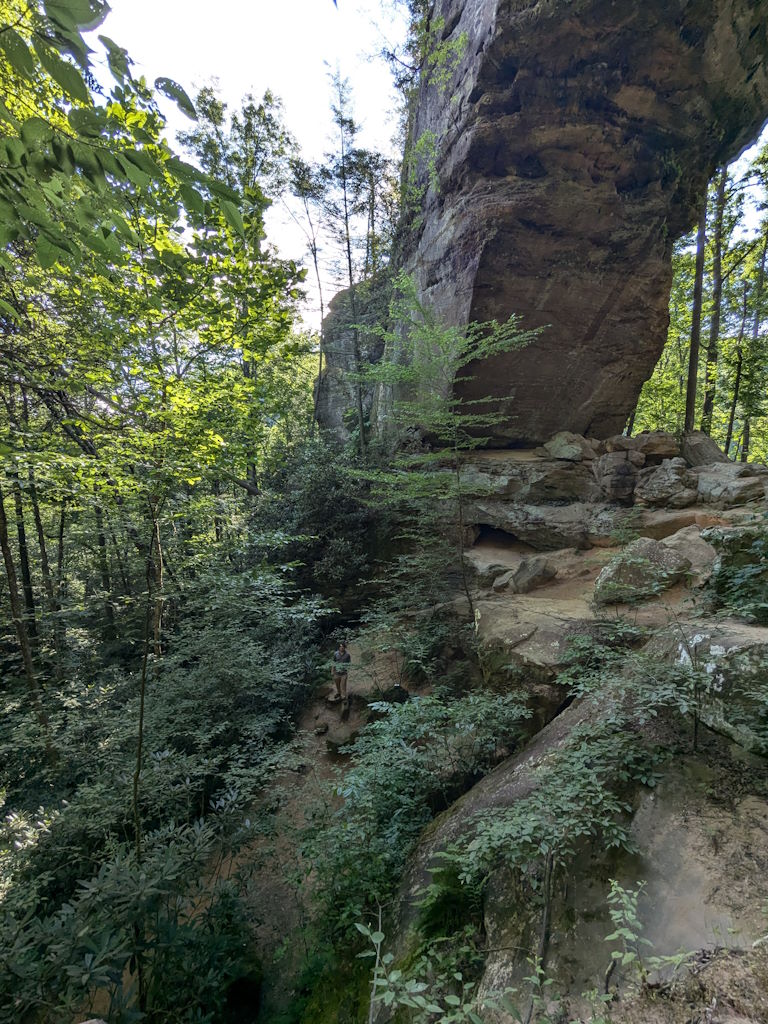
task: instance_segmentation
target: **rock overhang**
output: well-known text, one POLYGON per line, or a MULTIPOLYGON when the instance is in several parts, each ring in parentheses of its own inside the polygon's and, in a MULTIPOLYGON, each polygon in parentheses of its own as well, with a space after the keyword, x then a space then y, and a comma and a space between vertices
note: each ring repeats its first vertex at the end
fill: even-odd
POLYGON ((432 18, 443 18, 445 38, 468 40, 448 88, 424 81, 415 110, 413 136, 437 138, 436 151, 420 169, 425 197, 406 261, 426 302, 449 324, 520 316, 522 327, 542 329, 533 344, 471 367, 474 380, 461 386, 465 398, 486 398, 505 412, 505 421, 493 430, 492 445, 538 443, 561 428, 601 438, 621 431, 667 337, 672 242, 694 223, 714 167, 748 145, 768 116, 768 4, 741 0, 651 0, 647 3, 565 0, 437 0, 432 18))

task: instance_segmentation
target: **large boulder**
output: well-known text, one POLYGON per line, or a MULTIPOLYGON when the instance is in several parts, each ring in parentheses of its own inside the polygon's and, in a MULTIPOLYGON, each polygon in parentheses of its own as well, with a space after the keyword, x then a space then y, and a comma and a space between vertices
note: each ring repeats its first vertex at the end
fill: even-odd
POLYGON ((678 551, 650 538, 640 538, 630 544, 602 569, 595 583, 594 599, 597 604, 633 603, 657 595, 685 577, 691 566, 690 560, 678 551))
POLYGON ((539 458, 529 451, 492 452, 474 452, 466 457, 462 465, 462 485, 466 492, 479 497, 501 498, 531 503, 567 501, 600 501, 601 493, 588 467, 580 462, 557 457, 539 458))
MULTIPOLYGON (((717 799, 711 793, 713 773, 682 753, 661 767, 655 788, 637 787, 627 800, 634 854, 628 855, 586 847, 568 866, 568 884, 554 886, 546 969, 550 994, 565 1001, 553 1019, 588 1020, 592 1016, 581 995, 599 984, 601 991, 613 947, 605 941, 616 928, 609 915, 609 879, 616 879, 625 890, 643 884, 642 929, 654 955, 669 956, 683 950, 709 949, 714 944, 748 952, 766 930, 761 908, 768 894, 764 836, 768 821, 768 802, 751 791, 743 761, 724 753, 725 776, 743 780, 729 800, 717 799)), ((599 726, 606 708, 598 700, 582 699, 571 704, 520 750, 477 783, 426 829, 409 863, 396 907, 392 948, 397 960, 404 959, 424 940, 416 929, 425 886, 440 863, 440 854, 458 843, 469 843, 476 836, 481 822, 498 821, 547 784, 548 773, 570 746, 589 742, 589 733, 599 726)), ((522 888, 516 875, 497 862, 487 876, 481 910, 488 948, 478 984, 481 998, 514 987, 523 994, 518 1009, 525 1014, 530 990, 521 980, 531 972, 525 960, 538 946, 541 923, 540 901, 522 888)), ((660 1017, 658 991, 647 993, 647 1002, 625 1017, 623 1011, 639 987, 630 972, 615 971, 612 983, 620 985, 620 999, 612 1004, 612 1019, 629 1024, 716 1020, 708 1011, 709 1006, 748 1006, 747 995, 761 995, 754 1006, 766 1007, 766 960, 761 960, 737 987, 727 975, 714 996, 664 990, 663 1007, 674 1005, 674 1014, 660 1017)), ((511 1024, 520 1017, 488 1011, 482 1018, 492 1024, 511 1024)), ((708 971, 694 978, 694 990, 700 989, 708 971)))
POLYGON ((512 593, 523 594, 546 584, 557 576, 558 570, 554 560, 541 555, 524 558, 516 568, 505 572, 496 578, 493 583, 493 590, 498 592, 504 590, 512 593))
POLYGON ((642 453, 629 449, 609 452, 596 459, 592 466, 593 472, 604 498, 609 501, 627 504, 632 502, 638 472, 645 462, 645 457, 642 453))
POLYGON ((552 458, 578 462, 585 460, 591 460, 595 458, 598 442, 588 440, 582 436, 569 431, 561 431, 556 434, 545 443, 543 447, 552 458))
POLYGON ((727 461, 703 465, 697 468, 697 487, 699 500, 720 508, 747 503, 751 501, 765 499, 768 488, 768 469, 763 465, 727 461))
POLYGON ((651 657, 665 658, 697 672, 700 678, 698 689, 699 713, 702 720, 712 728, 729 736, 746 749, 768 753, 768 709, 764 697, 768 683, 768 627, 748 625, 728 619, 715 621, 697 619, 690 621, 676 621, 657 633, 646 648, 646 653, 651 657))
POLYGON ((675 508, 687 507, 695 502, 698 496, 696 476, 690 472, 684 459, 678 457, 664 460, 659 466, 653 466, 641 471, 634 489, 635 502, 642 505, 675 508))
POLYGON ((712 464, 717 462, 726 463, 730 461, 723 451, 709 435, 701 431, 691 431, 683 436, 682 443, 682 454, 689 465, 693 467, 712 464))
POLYGON ((644 431, 634 436, 616 435, 607 439, 603 445, 605 452, 634 450, 642 453, 645 457, 647 465, 659 464, 665 459, 673 458, 680 455, 680 447, 674 435, 664 431, 644 431))
POLYGON ((423 73, 412 113, 413 191, 422 207, 404 244, 406 269, 414 273, 420 297, 447 324, 459 326, 517 315, 524 329, 541 328, 530 344, 469 367, 459 391, 466 399, 488 398, 502 419, 490 429, 494 444, 541 443, 559 429, 603 439, 621 431, 666 341, 673 243, 696 222, 714 167, 727 162, 758 134, 768 111, 768 50, 764 3, 755 0, 463 0, 435 0, 428 20, 442 51, 452 57, 438 74, 423 73))
POLYGON ((690 572, 697 586, 707 581, 711 575, 713 567, 717 558, 717 550, 702 535, 702 529, 696 525, 690 525, 663 539, 662 543, 690 562, 690 572))

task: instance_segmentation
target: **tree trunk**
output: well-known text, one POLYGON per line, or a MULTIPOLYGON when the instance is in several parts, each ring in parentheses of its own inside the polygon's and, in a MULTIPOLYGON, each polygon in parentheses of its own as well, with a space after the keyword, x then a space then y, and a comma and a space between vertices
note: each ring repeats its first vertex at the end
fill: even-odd
POLYGON ((631 437, 634 426, 637 409, 637 406, 635 406, 627 422, 625 430, 625 434, 627 437, 631 437))
POLYGON ((46 751, 50 760, 55 759, 55 752, 52 744, 47 716, 43 708, 41 698, 41 689, 35 674, 30 643, 19 594, 18 581, 9 541, 8 524, 5 512, 3 491, 0 487, 0 547, 3 557, 8 585, 11 611, 18 642, 21 650, 26 681, 35 707, 36 716, 45 736, 46 751))
POLYGON ((707 434, 711 433, 717 378, 717 367, 719 352, 719 335, 721 316, 722 284, 722 254, 723 226, 726 196, 726 187, 728 179, 727 168, 723 168, 718 179, 715 206, 715 216, 713 242, 713 303, 708 346, 706 356, 705 391, 700 429, 707 434))
POLYGON ((56 592, 57 598, 60 602, 64 587, 64 542, 66 518, 66 498, 62 503, 60 514, 57 541, 57 559, 56 582, 56 592))
POLYGON ((317 384, 314 395, 313 416, 310 433, 310 437, 314 438, 314 431, 317 420, 318 406, 322 376, 324 340, 324 321, 325 317, 324 306, 324 301, 318 256, 318 248, 315 240, 314 227, 312 227, 312 236, 311 251, 318 290, 320 309, 319 347, 317 384))
POLYGON ((743 292, 743 307, 742 316, 736 349, 737 357, 736 370, 726 438, 724 449, 726 455, 728 455, 732 440, 734 423, 741 382, 743 365, 743 341, 748 311, 748 287, 745 281, 743 292))
POLYGON ((97 504, 94 508, 97 529, 98 563, 102 589, 104 596, 104 607, 106 623, 105 636, 111 640, 115 638, 115 632, 114 609, 112 603, 112 590, 107 551, 107 541, 105 530, 103 512, 101 506, 97 504))
POLYGON ((694 429, 700 343, 704 263, 706 243, 706 219, 707 209, 705 200, 698 227, 692 317, 691 337, 689 354, 684 431, 688 432, 694 429))
POLYGON ((60 606, 52 576, 40 509, 33 467, 30 466, 28 471, 30 500, 32 507, 40 555, 41 570, 46 597, 47 609, 53 620, 51 629, 56 657, 56 667, 57 677, 61 679, 63 672, 63 655, 65 639, 59 614, 60 606))
POLYGON ((32 583, 29 554, 24 517, 24 512, 22 495, 18 472, 13 472, 11 476, 11 483, 14 502, 20 565, 25 612, 26 627, 30 642, 33 646, 37 639, 37 614, 32 583))
POLYGON ((750 417, 746 415, 744 422, 741 447, 740 461, 745 464, 748 460, 751 439, 750 435, 751 431, 750 421, 750 417))
MULTIPOLYGON (((765 277, 766 258, 768 254, 768 227, 766 229, 754 296, 754 313, 751 336, 752 342, 752 353, 756 352, 762 318, 761 313, 761 308, 765 277)), ((748 461, 750 442, 750 409, 747 409, 745 415, 740 458, 743 463, 748 461)), ((751 400, 753 389, 752 382, 748 380, 749 387, 747 391, 751 400)), ((751 367, 750 377, 755 371, 756 367, 751 367)), ((762 372, 762 366, 757 371, 762 372)))
POLYGON ((366 451, 366 445, 364 423, 364 413, 362 391, 360 342, 351 242, 351 232, 348 187, 346 142, 343 125, 340 130, 341 158, 342 190, 344 217, 344 235, 350 299, 350 306, 353 322, 352 326, 353 334, 353 349, 356 377, 356 397, 359 433, 359 445, 361 457, 365 459, 366 451))

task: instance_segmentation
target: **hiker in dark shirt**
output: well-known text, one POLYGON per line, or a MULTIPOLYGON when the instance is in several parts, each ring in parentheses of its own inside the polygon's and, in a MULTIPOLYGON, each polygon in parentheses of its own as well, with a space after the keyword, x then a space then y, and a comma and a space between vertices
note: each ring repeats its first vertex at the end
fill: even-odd
POLYGON ((335 688, 335 692, 330 698, 331 702, 341 700, 345 703, 347 702, 347 680, 348 670, 351 658, 346 648, 346 644, 342 640, 333 655, 332 674, 332 678, 335 688))

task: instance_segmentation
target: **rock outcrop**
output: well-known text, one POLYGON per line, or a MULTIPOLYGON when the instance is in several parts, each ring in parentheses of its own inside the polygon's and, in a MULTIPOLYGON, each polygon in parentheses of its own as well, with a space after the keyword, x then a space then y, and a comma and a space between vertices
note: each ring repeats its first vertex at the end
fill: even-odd
MULTIPOLYGON (((537 550, 604 547, 634 532, 658 540, 686 526, 717 526, 717 516, 706 511, 754 505, 762 508, 768 495, 768 467, 754 463, 735 463, 727 459, 694 466, 678 454, 680 447, 673 436, 659 431, 634 437, 613 437, 604 442, 561 432, 536 450, 476 451, 466 454, 462 468, 463 522, 471 530, 498 529, 537 550), (691 507, 691 514, 677 513, 691 507)), ((710 458, 721 451, 709 437, 710 446, 682 447, 696 458, 704 451, 710 458)))
POLYGON ((691 565, 690 560, 674 548, 649 538, 640 538, 630 544, 607 565, 603 568, 595 584, 595 601, 600 604, 632 603, 662 592, 684 578, 691 565))
POLYGON ((712 171, 753 139, 768 115, 768 36, 765 4, 754 0, 616 0, 437 0, 431 17, 441 42, 455 43, 461 55, 447 83, 425 72, 416 105, 411 141, 422 154, 416 176, 425 193, 406 261, 424 299, 445 322, 455 325, 518 314, 523 328, 542 328, 533 344, 469 368, 476 378, 460 387, 466 398, 491 397, 506 419, 493 429, 495 445, 541 441, 561 429, 603 438, 620 432, 666 340, 672 242, 694 224, 712 171))

